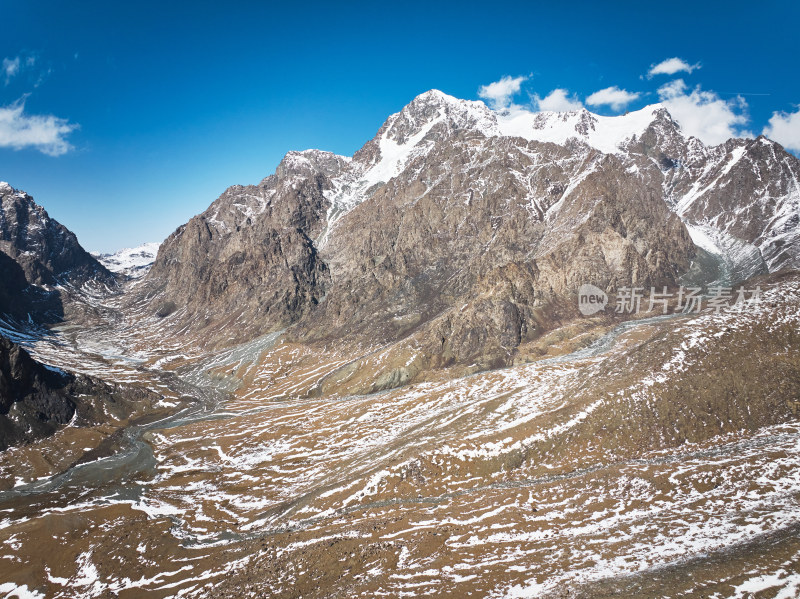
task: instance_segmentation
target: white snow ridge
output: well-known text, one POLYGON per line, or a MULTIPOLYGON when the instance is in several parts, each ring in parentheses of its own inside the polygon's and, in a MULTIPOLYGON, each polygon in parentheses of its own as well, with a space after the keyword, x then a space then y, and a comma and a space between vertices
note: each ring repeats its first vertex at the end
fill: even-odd
POLYGON ((113 253, 102 254, 92 251, 92 255, 111 272, 120 273, 124 274, 132 278, 138 278, 146 274, 152 264, 155 260, 158 250, 161 244, 156 242, 149 242, 133 248, 125 248, 113 253))

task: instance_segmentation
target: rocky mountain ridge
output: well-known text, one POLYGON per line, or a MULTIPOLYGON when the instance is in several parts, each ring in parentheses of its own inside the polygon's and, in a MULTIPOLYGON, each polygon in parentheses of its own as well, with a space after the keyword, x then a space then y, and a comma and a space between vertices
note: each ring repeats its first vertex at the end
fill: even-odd
POLYGON ((0 292, 0 315, 17 319, 45 323, 59 322, 63 318, 66 305, 71 302, 66 296, 87 286, 103 293, 118 286, 113 274, 82 248, 74 234, 55 220, 25 192, 15 189, 5 182, 0 182, 0 272, 3 282, 0 292))
POLYGON ((727 256, 729 278, 743 279, 762 272, 798 267, 795 220, 798 210, 798 160, 767 139, 733 140, 713 148, 685 135, 663 106, 655 105, 618 117, 601 117, 584 110, 568 113, 495 112, 480 102, 462 101, 432 89, 389 118, 374 137, 351 158, 315 150, 288 153, 274 173, 255 186, 232 186, 206 210, 167 239, 141 289, 163 326, 192 333, 212 344, 235 342, 291 327, 288 337, 306 343, 345 343, 367 351, 399 343, 389 362, 417 359, 416 371, 454 363, 476 363, 483 368, 513 361, 517 348, 563 320, 575 317, 573 299, 578 286, 587 282, 611 291, 622 286, 674 286, 688 269, 698 247, 727 256))
POLYGON ((23 191, 14 189, 7 182, 0 182, 0 250, 13 259, 21 266, 29 283, 36 285, 54 286, 60 283, 67 283, 79 287, 90 280, 113 284, 114 280, 110 272, 81 247, 74 233, 50 217, 44 208, 37 204, 32 197, 23 191))

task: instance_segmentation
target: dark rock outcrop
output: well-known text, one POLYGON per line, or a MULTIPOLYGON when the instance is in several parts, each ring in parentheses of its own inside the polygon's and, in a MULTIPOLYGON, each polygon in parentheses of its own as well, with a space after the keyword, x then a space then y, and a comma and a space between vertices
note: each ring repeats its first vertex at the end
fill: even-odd
POLYGON ((88 284, 104 289, 116 287, 116 277, 81 247, 74 234, 56 221, 26 193, 15 189, 6 183, 0 181, 0 317, 4 317, 43 324, 58 322, 63 319, 66 307, 71 301, 70 290, 77 290, 88 284))
POLYGON ((76 426, 86 426, 107 423, 111 417, 122 420, 138 406, 144 403, 152 404, 160 397, 141 388, 106 383, 94 378, 49 368, 36 361, 20 346, 0 335, 0 450, 22 443, 27 443, 51 435, 60 428, 71 422, 76 426))

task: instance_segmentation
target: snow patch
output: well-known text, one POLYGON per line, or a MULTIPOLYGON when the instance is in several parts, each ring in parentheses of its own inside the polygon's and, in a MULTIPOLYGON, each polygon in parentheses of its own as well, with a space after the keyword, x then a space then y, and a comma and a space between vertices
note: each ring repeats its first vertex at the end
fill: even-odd
POLYGON ((154 242, 149 242, 133 248, 125 248, 113 253, 102 254, 92 251, 92 255, 111 272, 120 273, 127 275, 133 278, 138 278, 144 275, 155 260, 157 255, 158 250, 161 244, 154 242))

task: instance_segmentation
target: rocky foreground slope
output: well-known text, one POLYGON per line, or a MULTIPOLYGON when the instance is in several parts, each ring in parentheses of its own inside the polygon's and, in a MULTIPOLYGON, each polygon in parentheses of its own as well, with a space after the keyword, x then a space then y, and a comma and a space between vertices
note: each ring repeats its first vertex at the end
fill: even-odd
MULTIPOLYGON (((0 541, 14 549, 0 554, 0 579, 40 597, 408 597, 742 597, 759 588, 763 597, 793 597, 800 586, 798 530, 800 459, 800 280, 792 273, 761 278, 762 300, 744 308, 656 319, 585 331, 579 351, 461 378, 420 383, 369 396, 269 397, 275 387, 296 388, 322 373, 273 374, 270 383, 244 384, 223 406, 148 429, 138 463, 124 458, 87 463, 72 475, 26 484, 40 469, 31 453, 0 454, 0 473, 28 469, 18 492, 3 496, 0 541)), ((214 360, 217 367, 236 370, 249 361, 271 363, 276 370, 292 356, 284 343, 266 347, 253 342, 214 360)))

